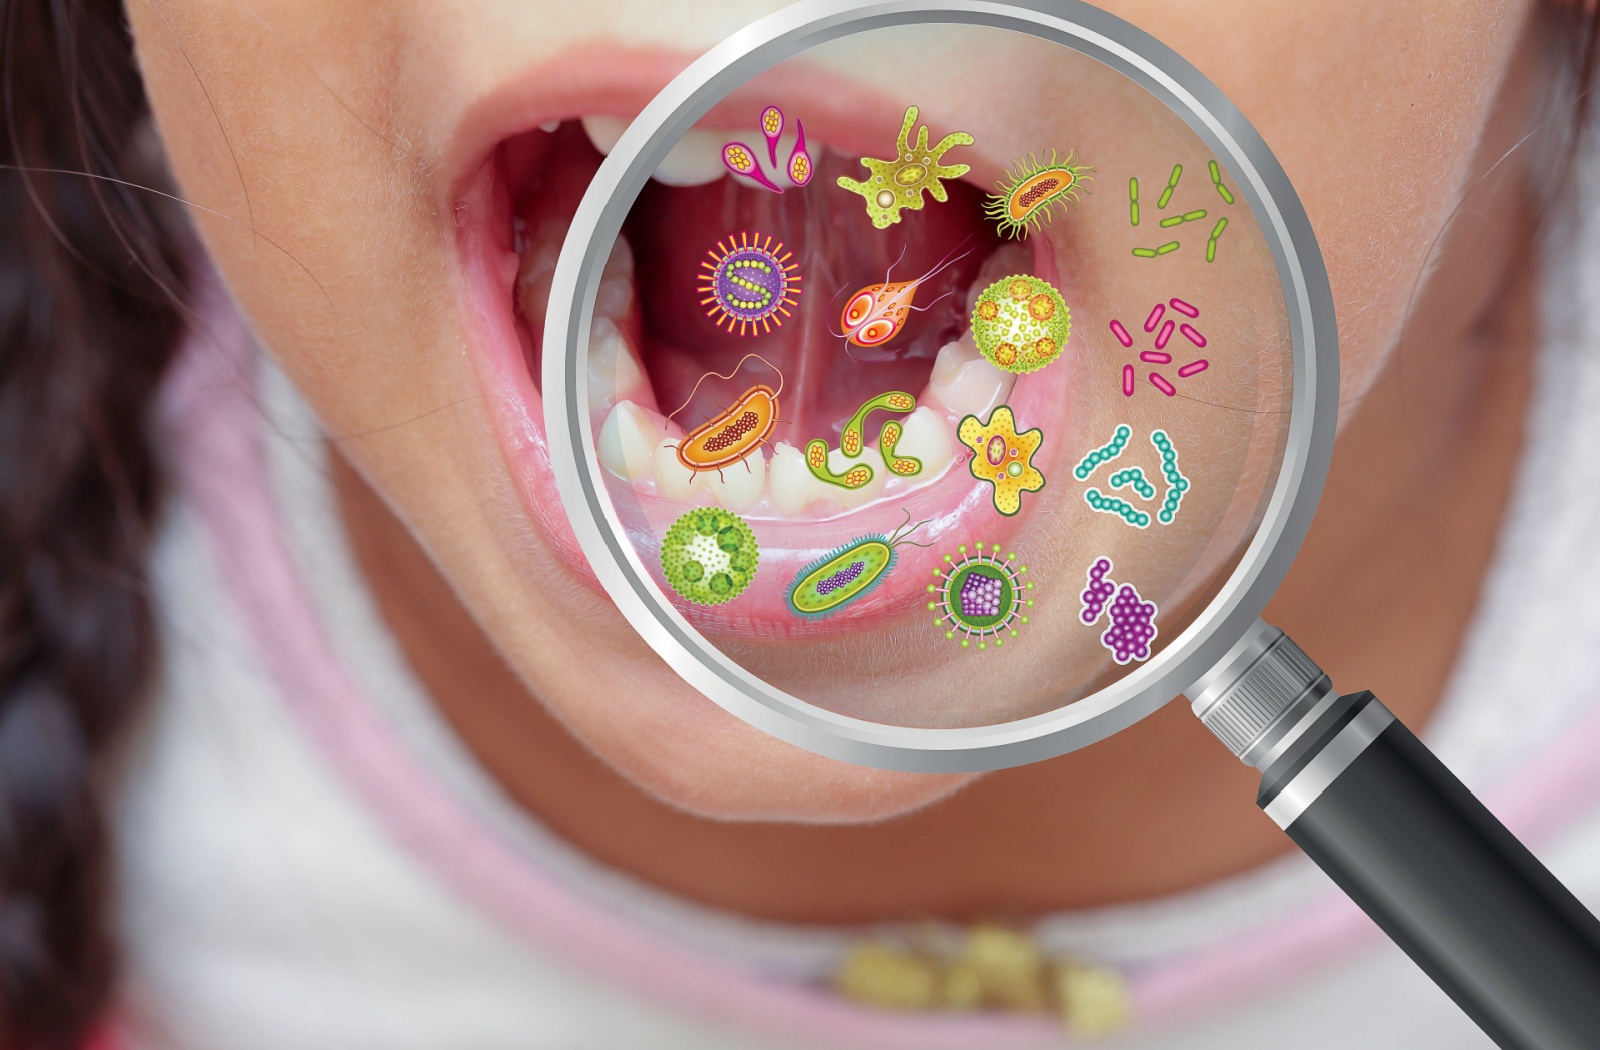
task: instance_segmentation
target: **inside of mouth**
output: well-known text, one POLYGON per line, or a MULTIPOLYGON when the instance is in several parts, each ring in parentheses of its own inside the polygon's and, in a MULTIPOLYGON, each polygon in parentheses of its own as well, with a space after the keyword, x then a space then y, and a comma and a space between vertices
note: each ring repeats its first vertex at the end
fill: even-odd
MULTIPOLYGON (((953 438, 956 424, 967 413, 989 411, 1009 394, 1015 379, 982 361, 965 332, 973 296, 998 276, 1036 269, 1036 248, 1009 241, 982 214, 983 191, 967 181, 948 180, 949 206, 908 213, 889 236, 863 221, 860 197, 842 193, 776 193, 724 175, 695 185, 671 185, 652 179, 640 194, 619 238, 598 303, 592 403, 610 465, 648 497, 723 506, 756 518, 779 522, 835 520, 885 502, 883 486, 862 494, 831 491, 783 469, 756 490, 749 461, 711 476, 661 477, 671 463, 645 465, 637 451, 638 430, 657 430, 669 442, 714 418, 744 391, 759 383, 781 392, 781 412, 757 454, 766 465, 820 437, 836 448, 846 425, 869 400, 890 390, 911 393, 926 410, 911 427, 908 448, 930 466, 916 480, 887 485, 889 497, 930 486, 963 457, 953 438), (713 248, 750 236, 787 259, 799 275, 790 307, 730 338, 734 326, 696 291, 713 248), (892 343, 871 348, 850 343, 841 313, 858 288, 925 277, 892 343), (942 438, 925 438, 937 424, 949 432, 942 438)), ((548 281, 568 220, 603 157, 578 119, 522 135, 501 147, 521 266, 516 303, 530 367, 537 376, 548 281)), ((859 162, 813 141, 814 183, 826 186, 842 175, 859 175, 859 162)))
MULTIPOLYGON (((1169 109, 1080 55, 1029 54, 1012 47, 1016 66, 1052 71, 1059 95, 1084 102, 1051 125, 982 127, 956 100, 921 111, 931 140, 965 139, 962 170, 879 224, 871 191, 850 190, 870 161, 810 138, 811 177, 780 192, 722 170, 726 143, 737 135, 777 179, 796 140, 786 128, 771 157, 755 127, 691 130, 634 200, 596 290, 586 367, 592 434, 615 519, 664 598, 709 644, 769 684, 837 713, 904 726, 987 726, 1059 708, 1135 670, 1178 636, 1216 593, 1264 516, 1286 445, 1292 349, 1273 251, 1208 150, 1169 109), (1016 227, 997 222, 996 202, 1025 206, 1031 181, 1082 156, 1085 184, 1016 227), (915 290, 881 340, 850 315, 853 301, 900 282, 915 290), (750 251, 771 269, 729 286, 727 261, 750 251), (986 300, 1002 308, 1006 335, 978 333, 986 300), (986 155, 958 127, 984 132, 986 155), (1014 337, 1037 354, 1019 359, 1014 337), (868 481, 840 483, 867 467, 868 481)), ((530 374, 538 377, 551 278, 573 215, 607 149, 606 122, 587 115, 535 129, 501 144, 498 159, 519 264, 513 298, 530 374)), ((895 157, 895 124, 916 114, 897 105, 830 125, 874 157, 895 157)))

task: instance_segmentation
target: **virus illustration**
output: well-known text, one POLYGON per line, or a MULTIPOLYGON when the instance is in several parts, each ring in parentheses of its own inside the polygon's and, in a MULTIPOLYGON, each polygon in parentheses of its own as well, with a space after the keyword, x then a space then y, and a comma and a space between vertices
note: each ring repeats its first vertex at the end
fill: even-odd
POLYGON ((1056 204, 1076 203, 1079 184, 1090 180, 1093 168, 1075 163, 1075 152, 1060 159, 1053 149, 1047 162, 1031 155, 1015 164, 996 187, 999 192, 988 197, 984 209, 985 216, 996 221, 1001 235, 1021 239, 1052 220, 1056 204))
POLYGON ((1069 338, 1071 325, 1070 312, 1063 298, 1048 282, 1034 276, 1014 275, 996 281, 981 293, 973 308, 971 324, 974 341, 984 357, 999 368, 1017 374, 1026 374, 1044 367, 1057 359, 1069 338))
MULTIPOLYGON (((970 250, 954 257, 948 254, 938 264, 918 278, 901 282, 892 282, 892 265, 882 283, 863 287, 852 296, 842 311, 840 336, 850 343, 863 348, 874 348, 886 343, 902 330, 912 310, 920 312, 933 306, 917 307, 913 305, 914 296, 921 285, 949 266, 970 254, 970 250)), ((951 294, 947 292, 934 303, 951 294)))
MULTIPOLYGON (((864 429, 866 417, 873 411, 908 413, 916 408, 915 396, 902 391, 890 391, 868 400, 844 427, 840 440, 840 450, 847 459, 856 460, 865 452, 864 429)), ((807 466, 814 477, 830 484, 853 490, 867 485, 875 475, 872 466, 863 463, 851 465, 842 473, 835 473, 830 464, 830 450, 826 441, 820 438, 809 441, 805 449, 807 466)), ((899 421, 889 421, 881 428, 879 450, 887 469, 900 476, 913 476, 921 472, 923 464, 915 458, 897 455, 895 451, 904 429, 899 421)))
POLYGON ((692 401, 700 386, 708 378, 731 379, 748 360, 755 359, 778 373, 778 386, 776 390, 764 384, 753 385, 742 394, 728 408, 691 431, 677 444, 676 455, 681 464, 694 472, 719 471, 748 458, 767 440, 778 422, 779 399, 783 386, 782 372, 759 355, 747 354, 727 373, 707 372, 697 381, 683 404, 665 418, 670 421, 692 401))
POLYGON ((797 304, 802 279, 784 246, 769 236, 741 232, 737 237, 729 236, 727 245, 719 240, 715 250, 708 250, 709 261, 703 261, 698 292, 705 296, 699 301, 715 324, 741 336, 758 332, 765 334, 780 326, 797 304))
POLYGON ((911 525, 909 513, 906 522, 892 533, 862 536, 831 551, 806 565, 798 572, 785 594, 794 615, 807 619, 820 619, 830 615, 874 590, 894 568, 897 562, 896 550, 900 545, 925 546, 905 538, 926 522, 911 525))
POLYGON ((718 605, 738 597, 749 586, 758 569, 759 548, 753 532, 744 520, 731 512, 715 508, 698 508, 685 513, 668 529, 661 546, 660 561, 663 575, 676 592, 689 601, 699 605, 718 605))
POLYGON ((1018 434, 1012 409, 1005 404, 995 408, 986 422, 971 415, 964 417, 958 426, 958 438, 975 453, 968 466, 974 478, 994 484, 993 501, 996 510, 1003 515, 1012 516, 1020 510, 1022 492, 1037 492, 1045 485, 1045 478, 1031 462, 1042 443, 1043 435, 1038 427, 1018 434))
POLYGON ((881 229, 900 221, 901 209, 920 210, 924 207, 923 191, 927 191, 937 202, 948 201, 948 194, 940 180, 960 178, 971 169, 967 164, 942 165, 943 155, 954 146, 973 144, 973 136, 964 132, 952 132, 930 149, 927 143, 929 133, 926 124, 919 129, 915 145, 911 143, 910 134, 918 115, 918 107, 914 105, 907 108, 898 140, 896 156, 891 160, 861 157, 861 163, 871 174, 865 183, 841 176, 836 182, 839 186, 863 197, 874 226, 881 229))
POLYGON ((978 649, 986 649, 991 641, 997 647, 1003 646, 1006 639, 1018 637, 1018 627, 1030 621, 1024 610, 1034 606, 1034 600, 1027 595, 1035 585, 1024 579, 1029 569, 1024 565, 1013 565, 1017 555, 1009 553, 1002 559, 998 543, 991 545, 992 553, 986 553, 980 542, 970 554, 966 545, 959 546, 957 555, 944 555, 945 568, 932 570, 937 582, 926 587, 933 598, 926 607, 936 613, 933 621, 944 628, 946 639, 955 639, 959 634, 961 648, 968 648, 975 639, 978 649))
POLYGON ((1094 626, 1109 607, 1110 625, 1100 636, 1101 644, 1111 652, 1113 660, 1120 665, 1147 660, 1151 654, 1151 644, 1159 632, 1154 622, 1159 613, 1155 602, 1145 601, 1134 586, 1126 583, 1119 585, 1108 576, 1114 567, 1110 557, 1101 556, 1092 563, 1087 572, 1087 586, 1080 596, 1082 607, 1080 619, 1085 625, 1094 626))
MULTIPOLYGON (((735 175, 749 179, 769 191, 782 194, 785 189, 764 171, 755 150, 741 141, 729 141, 722 146, 722 157, 725 167, 735 175)), ((803 122, 796 120, 797 138, 783 170, 794 187, 803 187, 809 182, 814 172, 814 164, 807 150, 803 122)), ((784 114, 777 106, 769 105, 763 109, 758 119, 758 124, 767 143, 767 153, 773 171, 779 170, 777 156, 779 142, 785 123, 784 114)))
MULTIPOLYGON (((1174 359, 1168 347, 1175 331, 1200 350, 1209 345, 1206 337, 1186 321, 1163 318, 1169 304, 1174 312, 1192 320, 1199 318, 1199 308, 1181 299, 1173 298, 1167 304, 1157 303, 1148 315, 1143 327, 1145 333, 1155 333, 1154 349, 1140 352, 1139 359, 1143 364, 1170 365, 1174 359)), ((1180 379, 1187 379, 1208 369, 1210 363, 1204 358, 1197 358, 1180 366, 1175 372, 1180 379)), ((1151 385, 1168 397, 1176 396, 1177 388, 1161 373, 1151 369, 1147 378, 1151 385)), ((1121 388, 1124 396, 1132 397, 1137 389, 1135 365, 1129 363, 1122 367, 1121 388)), ((1125 347, 1131 349, 1134 344, 1134 337, 1120 320, 1113 319, 1108 325, 1115 338, 1125 347)))

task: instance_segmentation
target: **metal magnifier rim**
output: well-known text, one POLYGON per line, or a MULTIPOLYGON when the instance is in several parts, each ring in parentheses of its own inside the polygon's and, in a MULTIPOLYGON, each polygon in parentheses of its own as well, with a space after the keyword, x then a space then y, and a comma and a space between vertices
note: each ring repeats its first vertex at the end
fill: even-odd
POLYGON ((1139 28, 1078 0, 803 0, 741 29, 690 65, 647 105, 602 163, 574 215, 553 277, 545 328, 541 385, 551 460, 559 493, 581 548, 600 582, 633 628, 689 684, 736 717, 793 744, 846 762, 922 773, 982 771, 1042 760, 1094 743, 1164 706, 1209 670, 1253 624, 1280 583, 1305 536, 1326 476, 1334 434, 1338 390, 1337 327, 1325 265, 1302 204, 1264 140, 1217 88, 1184 59, 1139 28), (766 69, 821 43, 866 31, 926 22, 1002 28, 1052 41, 1104 63, 1139 84, 1174 111, 1223 162, 1261 227, 1285 295, 1294 362, 1288 445, 1261 524, 1235 569, 1200 615, 1147 663, 1095 694, 1046 713, 988 727, 918 728, 873 723, 820 708, 756 678, 696 633, 656 584, 626 535, 607 495, 588 416, 586 350, 600 272, 637 194, 679 137, 733 88, 766 69))

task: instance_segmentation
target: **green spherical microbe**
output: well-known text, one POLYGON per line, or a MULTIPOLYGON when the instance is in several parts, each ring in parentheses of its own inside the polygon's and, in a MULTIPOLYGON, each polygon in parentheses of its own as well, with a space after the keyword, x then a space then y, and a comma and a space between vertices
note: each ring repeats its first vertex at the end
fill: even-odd
POLYGON ((731 512, 715 508, 698 508, 683 514, 668 530, 661 545, 660 560, 663 575, 676 592, 689 601, 703 605, 721 604, 737 597, 749 586, 759 567, 759 548, 753 532, 744 520, 731 512))
POLYGON ((975 345, 989 362, 1009 372, 1024 374, 1043 368, 1058 358, 1065 347, 1070 333, 1070 311, 1061 295, 1047 281, 1028 275, 1013 275, 994 282, 980 294, 970 317, 975 345))

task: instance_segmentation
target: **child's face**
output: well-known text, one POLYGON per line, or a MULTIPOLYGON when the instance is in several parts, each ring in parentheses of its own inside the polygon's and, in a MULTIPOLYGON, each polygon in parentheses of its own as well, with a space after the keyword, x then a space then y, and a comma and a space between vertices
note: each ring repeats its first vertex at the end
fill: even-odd
MULTIPOLYGON (((258 331, 350 458, 420 539, 490 637, 536 695, 598 754, 661 796, 695 810, 728 816, 844 820, 890 813, 948 790, 950 779, 882 775, 806 755, 735 721, 685 687, 619 619, 578 561, 552 492, 536 390, 538 374, 521 363, 539 334, 541 275, 597 157, 575 124, 582 115, 632 115, 690 59, 777 3, 692 0, 593 0, 579 4, 468 0, 362 5, 290 0, 227 4, 159 0, 128 5, 144 70, 173 166, 221 271, 258 331), (552 136, 540 124, 571 121, 552 136)), ((1359 398, 1392 351, 1432 242, 1461 196, 1469 162, 1533 6, 1532 0, 1305 0, 1292 4, 1255 0, 1110 0, 1104 5, 1175 47, 1218 84, 1264 135, 1300 191, 1325 254, 1341 319, 1343 401, 1359 398)), ((1026 51, 1008 58, 990 50, 976 66, 945 56, 933 78, 913 54, 879 54, 855 67, 831 65, 794 90, 793 108, 817 113, 809 146, 818 157, 865 125, 890 138, 908 101, 999 136, 1026 119, 1045 132, 1059 122, 1064 146, 1096 120, 1095 100, 1027 89, 1050 75, 1026 51), (997 116, 992 94, 1001 81, 1015 87, 1016 107, 997 116)), ((821 420, 834 412, 815 370, 836 366, 827 310, 817 309, 785 352, 790 386, 821 420)), ((704 190, 670 190, 650 228, 634 235, 635 274, 662 272, 679 224, 706 202, 704 190)), ((647 392, 668 412, 694 380, 693 355, 634 333, 647 392)), ((908 360, 897 385, 920 390, 932 371, 932 354, 908 360)), ((622 283, 616 313, 636 318, 638 290, 622 283)), ((859 250, 843 231, 828 248, 842 259, 859 250)))

